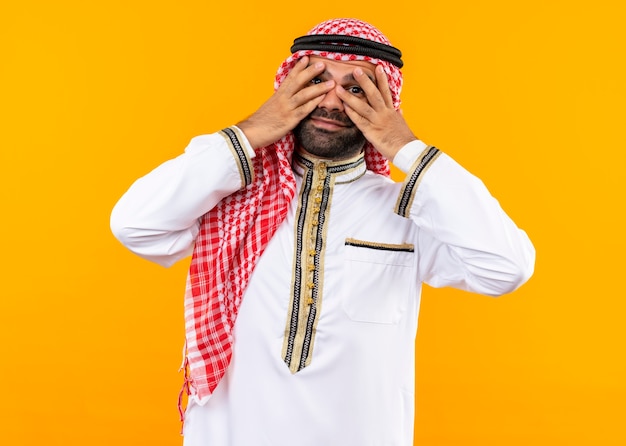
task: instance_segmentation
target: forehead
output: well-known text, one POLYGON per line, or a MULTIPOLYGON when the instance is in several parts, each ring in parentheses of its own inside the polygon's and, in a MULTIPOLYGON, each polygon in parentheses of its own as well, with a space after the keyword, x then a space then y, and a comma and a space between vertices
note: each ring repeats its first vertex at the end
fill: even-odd
POLYGON ((359 67, 363 69, 365 73, 374 76, 376 66, 370 62, 364 61, 338 61, 315 55, 310 55, 310 62, 314 63, 321 60, 326 66, 327 71, 339 74, 342 73, 351 73, 355 68, 359 67))

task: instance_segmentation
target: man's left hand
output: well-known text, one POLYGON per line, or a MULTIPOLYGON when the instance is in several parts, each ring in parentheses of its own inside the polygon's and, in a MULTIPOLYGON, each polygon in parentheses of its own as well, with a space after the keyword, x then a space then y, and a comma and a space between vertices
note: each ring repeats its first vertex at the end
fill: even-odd
POLYGON ((391 162, 398 151, 406 144, 417 139, 407 124, 399 110, 395 110, 392 97, 387 78, 381 65, 375 69, 378 87, 372 81, 360 68, 356 68, 353 73, 356 80, 367 96, 367 102, 355 97, 340 86, 336 86, 336 92, 339 98, 343 101, 346 114, 361 131, 369 142, 384 156, 391 162))

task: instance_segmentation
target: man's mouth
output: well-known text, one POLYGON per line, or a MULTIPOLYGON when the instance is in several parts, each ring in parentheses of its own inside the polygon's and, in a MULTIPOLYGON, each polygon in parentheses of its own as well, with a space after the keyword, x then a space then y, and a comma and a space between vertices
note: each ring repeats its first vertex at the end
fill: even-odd
POLYGON ((337 131, 343 129, 348 128, 353 126, 351 122, 346 122, 342 120, 333 119, 328 117, 318 116, 310 116, 310 119, 316 128, 325 130, 330 131, 337 131))
POLYGON ((327 130, 337 130, 345 128, 347 126, 343 123, 338 121, 322 118, 318 118, 314 117, 311 120, 315 127, 327 130))

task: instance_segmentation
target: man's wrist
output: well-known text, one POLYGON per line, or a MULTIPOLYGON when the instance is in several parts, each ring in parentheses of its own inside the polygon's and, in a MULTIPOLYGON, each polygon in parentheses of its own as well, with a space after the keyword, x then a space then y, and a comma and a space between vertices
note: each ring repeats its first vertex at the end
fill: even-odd
POLYGON ((252 149, 256 149, 262 147, 256 132, 254 124, 248 120, 244 120, 236 124, 236 125, 244 135, 252 149))
POLYGON ((236 129, 241 143, 243 147, 244 147, 250 158, 254 158, 256 155, 255 149, 251 144, 247 136, 239 126, 238 124, 231 127, 234 129, 236 129))

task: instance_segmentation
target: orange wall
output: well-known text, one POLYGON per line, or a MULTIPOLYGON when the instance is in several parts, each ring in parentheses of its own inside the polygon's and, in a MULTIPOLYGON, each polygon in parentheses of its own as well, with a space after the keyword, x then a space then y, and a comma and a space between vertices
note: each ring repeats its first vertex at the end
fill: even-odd
POLYGON ((182 300, 186 262, 166 271, 128 253, 111 235, 107 223, 112 205, 135 178, 183 150, 191 136, 217 130, 246 116, 271 93, 273 72, 288 52, 292 40, 326 17, 357 16, 376 24, 405 54, 404 114, 422 139, 446 151, 483 179, 514 219, 531 235, 538 252, 535 277, 520 291, 497 300, 450 290, 426 290, 418 342, 418 401, 416 444, 427 446, 462 445, 624 445, 626 385, 624 262, 621 255, 626 249, 623 168, 625 163, 624 8, 619 1, 410 1, 369 1, 328 3, 268 2, 210 2, 23 0, 0 5, 0 183, 3 260, 0 287, 0 443, 8 445, 179 445, 176 399, 182 377, 177 372, 183 335, 182 300))

